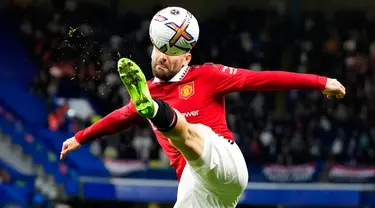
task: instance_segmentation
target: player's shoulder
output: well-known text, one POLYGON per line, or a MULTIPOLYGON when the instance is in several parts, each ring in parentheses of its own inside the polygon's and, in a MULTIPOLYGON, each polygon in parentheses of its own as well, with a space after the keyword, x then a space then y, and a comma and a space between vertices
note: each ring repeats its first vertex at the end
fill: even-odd
POLYGON ((223 65, 210 62, 207 62, 201 65, 194 65, 190 66, 190 70, 191 72, 193 71, 197 71, 202 72, 206 71, 210 70, 208 71, 220 70, 223 66, 223 65))

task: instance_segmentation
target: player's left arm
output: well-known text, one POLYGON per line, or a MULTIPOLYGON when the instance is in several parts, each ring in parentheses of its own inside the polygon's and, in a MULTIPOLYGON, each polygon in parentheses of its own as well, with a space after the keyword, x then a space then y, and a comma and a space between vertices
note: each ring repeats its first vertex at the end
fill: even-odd
POLYGON ((210 72, 212 82, 214 82, 215 92, 219 94, 226 94, 231 92, 246 91, 271 91, 292 90, 305 89, 318 90, 330 98, 334 96, 338 98, 343 98, 345 95, 345 87, 340 82, 335 79, 333 79, 322 76, 311 74, 296 73, 283 71, 255 71, 244 69, 229 67, 221 65, 216 65, 210 72))

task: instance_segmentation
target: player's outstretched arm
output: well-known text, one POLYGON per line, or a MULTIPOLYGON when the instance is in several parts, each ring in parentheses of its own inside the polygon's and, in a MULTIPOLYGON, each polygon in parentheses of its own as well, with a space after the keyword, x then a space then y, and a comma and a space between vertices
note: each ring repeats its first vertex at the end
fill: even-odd
POLYGON ((64 159, 68 153, 77 149, 83 144, 87 143, 91 141, 106 135, 110 135, 116 133, 133 125, 134 125, 137 120, 141 118, 134 107, 134 106, 130 101, 127 105, 121 108, 114 111, 103 118, 89 127, 80 131, 76 133, 74 137, 68 139, 63 143, 61 152, 60 159, 64 159))
POLYGON ((215 82, 214 87, 215 87, 214 91, 219 94, 224 94, 232 92, 245 91, 276 91, 287 90, 310 89, 318 90, 329 97, 329 98, 334 96, 338 98, 343 98, 345 95, 345 89, 341 83, 335 79, 327 78, 327 77, 310 74, 297 73, 282 71, 255 71, 243 69, 238 69, 219 65, 214 69, 210 70, 211 74, 210 79, 215 82))

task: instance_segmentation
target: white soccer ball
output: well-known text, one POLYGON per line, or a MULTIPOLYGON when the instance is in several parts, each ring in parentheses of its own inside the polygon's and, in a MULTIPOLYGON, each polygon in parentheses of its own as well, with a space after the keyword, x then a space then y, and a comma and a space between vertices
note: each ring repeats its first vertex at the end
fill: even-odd
POLYGON ((198 40, 199 34, 199 26, 198 22, 194 16, 190 12, 183 8, 179 7, 167 7, 156 13, 152 19, 150 24, 149 31, 150 38, 153 44, 158 50, 167 55, 174 56, 182 55, 190 51, 196 44, 198 40))

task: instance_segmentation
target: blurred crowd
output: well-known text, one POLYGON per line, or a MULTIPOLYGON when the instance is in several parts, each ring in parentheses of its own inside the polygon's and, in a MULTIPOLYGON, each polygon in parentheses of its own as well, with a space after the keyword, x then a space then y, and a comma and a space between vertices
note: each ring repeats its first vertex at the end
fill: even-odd
POLYGON ((0 184, 3 183, 10 183, 11 181, 11 176, 9 172, 5 169, 4 168, 0 168, 0 184))
MULTIPOLYGON (((199 42, 193 52, 193 64, 211 62, 255 70, 283 70, 323 75, 336 78, 346 86, 347 95, 344 100, 329 100, 316 91, 264 92, 246 92, 234 93, 227 96, 227 118, 230 129, 234 132, 236 140, 242 149, 249 163, 299 164, 322 159, 326 159, 343 163, 360 165, 373 164, 375 156, 375 72, 375 42, 374 17, 361 12, 342 12, 331 14, 315 12, 296 16, 284 15, 274 11, 249 11, 238 9, 230 9, 225 13, 200 22, 201 34, 199 42)), ((148 36, 148 25, 152 16, 160 7, 143 16, 131 12, 117 18, 112 11, 85 3, 78 3, 74 0, 65 0, 43 5, 43 10, 37 9, 38 5, 14 6, 13 13, 25 42, 40 68, 40 72, 33 85, 33 92, 45 98, 48 103, 55 97, 83 97, 95 103, 97 112, 104 115, 128 102, 129 98, 117 75, 116 62, 119 57, 129 56, 146 69, 150 69, 150 54, 152 46, 148 36)), ((148 160, 165 158, 148 126, 144 124, 116 135, 119 139, 99 140, 90 145, 94 154, 107 158, 118 159, 137 159, 148 160)), ((92 120, 80 121, 80 129, 90 124, 92 120)), ((152 78, 151 70, 145 70, 147 78, 152 78)))

